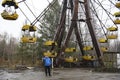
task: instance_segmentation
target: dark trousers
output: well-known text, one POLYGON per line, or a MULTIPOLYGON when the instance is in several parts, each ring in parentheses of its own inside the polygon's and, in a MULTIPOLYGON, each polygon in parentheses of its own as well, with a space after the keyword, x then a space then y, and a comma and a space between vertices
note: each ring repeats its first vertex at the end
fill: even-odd
POLYGON ((45 66, 45 73, 47 77, 49 73, 49 76, 51 76, 51 67, 49 66, 45 66))

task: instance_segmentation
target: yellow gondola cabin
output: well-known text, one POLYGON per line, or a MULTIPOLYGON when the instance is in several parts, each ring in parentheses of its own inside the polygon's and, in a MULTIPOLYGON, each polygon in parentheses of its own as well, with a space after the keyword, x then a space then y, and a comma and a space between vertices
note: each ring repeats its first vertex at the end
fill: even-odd
POLYGON ((47 41, 43 44, 46 46, 51 46, 55 45, 56 47, 57 43, 53 41, 48 40, 50 41, 47 41))
POLYGON ((114 24, 120 24, 120 20, 119 19, 115 19, 117 20, 114 20, 114 24))
POLYGON ((17 7, 18 9, 18 5, 15 0, 3 0, 2 5, 4 8, 5 6, 5 10, 1 13, 1 17, 2 15, 3 19, 10 20, 16 20, 18 18, 18 14, 16 12, 17 7))
POLYGON ((1 13, 1 17, 2 15, 3 19, 10 20, 16 20, 18 18, 18 14, 17 13, 9 14, 8 12, 4 11, 5 12, 1 13))
POLYGON ((36 37, 29 37, 29 43, 34 43, 38 40, 37 39, 36 37))
POLYGON ((100 38, 98 41, 101 43, 106 43, 108 40, 104 38, 100 38))
POLYGON ((26 25, 25 24, 22 28, 22 31, 29 30, 30 32, 35 31, 36 31, 36 26, 26 25))
POLYGON ((83 47, 83 50, 87 51, 88 50, 93 50, 93 47, 91 46, 87 46, 83 47))
POLYGON ((25 43, 29 43, 29 38, 27 37, 22 37, 21 40, 21 42, 25 43))
POLYGON ((21 42, 26 43, 35 43, 37 40, 37 38, 33 37, 25 37, 25 36, 21 38, 21 42))
POLYGON ((70 57, 64 59, 66 63, 67 62, 72 63, 73 62, 77 62, 78 60, 78 59, 70 56, 70 57))
POLYGON ((52 57, 56 57, 58 55, 56 54, 58 53, 54 52, 46 51, 48 52, 44 52, 43 55, 45 56, 52 57))
POLYGON ((107 28, 107 30, 112 31, 117 31, 119 29, 116 27, 112 27, 114 26, 107 28))
POLYGON ((3 0, 2 5, 4 7, 6 6, 4 5, 13 6, 14 6, 16 10, 18 7, 18 3, 14 0, 3 0))
POLYGON ((108 48, 104 47, 101 47, 101 51, 104 52, 108 51, 108 48))
POLYGON ((117 3, 114 5, 118 8, 120 8, 120 2, 118 3, 117 3))
POLYGON ((67 48, 66 47, 65 52, 76 52, 76 48, 67 48))
POLYGON ((117 39, 119 37, 117 35, 113 34, 109 35, 106 37, 109 39, 117 39))
POLYGON ((114 15, 116 17, 120 17, 120 12, 115 12, 114 15))
POLYGON ((85 55, 81 57, 83 58, 81 59, 89 61, 90 60, 94 60, 95 58, 95 56, 85 55))

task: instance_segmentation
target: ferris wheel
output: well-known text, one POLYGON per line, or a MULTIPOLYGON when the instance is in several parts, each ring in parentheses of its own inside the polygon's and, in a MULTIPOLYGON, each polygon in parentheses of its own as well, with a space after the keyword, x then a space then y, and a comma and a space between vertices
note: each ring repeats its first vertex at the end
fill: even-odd
MULTIPOLYGON (((47 11, 48 7, 47 8, 41 13, 37 16, 35 14, 29 6, 28 4, 30 3, 25 0, 22 0, 18 2, 15 0, 3 0, 2 3, 2 5, 4 8, 3 12, 1 13, 1 17, 6 20, 9 20, 14 21, 18 19, 20 17, 18 13, 17 14, 17 9, 19 9, 22 13, 26 19, 26 21, 24 25, 22 27, 21 32, 22 30, 22 35, 21 42, 26 43, 34 43, 37 41, 36 34, 36 30, 39 28, 34 25, 38 22, 40 23, 40 22, 39 18, 45 14, 45 12, 44 11, 47 11), (26 14, 23 8, 20 7, 22 6, 18 5, 22 3, 24 3, 24 7, 25 5, 27 7, 27 11, 28 9, 32 15, 33 17, 34 15, 34 20, 32 21, 28 18, 30 18, 28 14, 30 13, 28 13, 26 14)), ((34 8, 34 5, 33 6, 34 8)))
MULTIPOLYGON (((111 51, 116 51, 116 49, 112 47, 111 49, 111 42, 118 40, 118 36, 119 16, 119 9, 118 4, 119 6, 119 1, 103 0, 73 0, 75 1, 69 0, 63 0, 63 4, 60 21, 62 21, 58 24, 60 24, 57 29, 57 31, 55 35, 54 40, 55 41, 59 44, 57 45, 62 48, 60 53, 59 55, 61 55, 61 53, 65 51, 70 52, 78 51, 75 49, 71 50, 71 48, 67 49, 70 40, 71 40, 73 34, 75 34, 77 43, 78 43, 81 53, 83 57, 83 59, 88 60, 94 58, 93 54, 86 54, 86 52, 89 53, 91 51, 95 50, 96 54, 98 59, 101 64, 102 65, 103 65, 102 60, 102 58, 101 58, 104 52, 111 51), (65 38, 63 41, 63 42, 58 40, 61 40, 63 37, 63 28, 66 28, 67 33, 65 38), (62 46, 61 44, 62 42, 62 46), (91 55, 93 56, 90 56, 91 55)), ((118 42, 114 43, 117 44, 117 43, 118 42)), ((74 40, 73 38, 72 40, 74 40)), ((94 53, 93 51, 92 53, 94 53)))
MULTIPOLYGON (((51 55, 55 57, 58 56, 60 56, 65 53, 62 52, 75 52, 77 51, 76 47, 69 47, 68 43, 69 45, 70 40, 74 41, 78 44, 80 53, 81 53, 83 59, 88 60, 90 60, 94 57, 92 56, 96 56, 101 65, 103 65, 102 59, 103 55, 104 52, 115 51, 117 51, 117 49, 110 46, 114 44, 113 43, 117 46, 118 46, 117 43, 119 39, 119 34, 120 14, 120 1, 118 0, 59 0, 61 3, 61 7, 59 19, 59 23, 58 24, 56 29, 55 27, 56 32, 54 36, 54 38, 51 42, 50 40, 46 41, 45 46, 52 46, 51 50, 50 51, 52 52, 55 48, 56 46, 61 49, 58 51, 59 53, 57 56, 56 51, 54 56, 52 53, 48 52, 50 57, 51 55), (87 54, 87 53, 91 53, 92 54, 87 54)), ((34 25, 38 22, 41 22, 45 13, 49 10, 50 7, 54 5, 54 3, 58 0, 53 0, 43 11, 40 15, 36 16, 34 14, 30 9, 29 6, 28 7, 31 12, 35 17, 35 20, 29 24, 25 24, 22 28, 22 30, 24 34, 22 38, 21 39, 22 42, 29 43, 34 43, 38 40, 37 39, 35 36, 36 26, 34 25), (33 35, 27 35, 30 34, 33 33, 33 35)), ((17 11, 15 10, 19 8, 22 11, 26 18, 27 18, 23 11, 18 7, 18 3, 21 3, 14 0, 3 0, 2 5, 5 9, 1 15, 4 18, 2 19, 12 20, 16 20, 18 17, 17 11)), ((70 57, 70 62, 75 61, 73 60, 77 61, 77 59, 71 58, 70 57)), ((69 58, 65 59, 69 62, 69 58)), ((24 0, 21 2, 24 2, 26 1, 24 0)), ((27 7, 27 4, 25 3, 26 5, 27 7)), ((47 55, 47 53, 44 54, 47 55)))

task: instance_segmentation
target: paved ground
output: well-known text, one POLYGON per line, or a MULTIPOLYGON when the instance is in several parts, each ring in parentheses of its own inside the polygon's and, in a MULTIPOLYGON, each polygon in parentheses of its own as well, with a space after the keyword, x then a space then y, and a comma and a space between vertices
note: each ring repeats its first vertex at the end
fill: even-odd
POLYGON ((0 73, 0 80, 120 80, 120 74, 118 73, 102 73, 92 72, 92 70, 79 69, 79 68, 72 69, 68 68, 69 69, 53 69, 52 72, 52 76, 50 77, 46 77, 43 70, 42 69, 38 70, 27 70, 19 72, 14 73, 12 72, 9 73, 9 72, 1 70, 0 73))

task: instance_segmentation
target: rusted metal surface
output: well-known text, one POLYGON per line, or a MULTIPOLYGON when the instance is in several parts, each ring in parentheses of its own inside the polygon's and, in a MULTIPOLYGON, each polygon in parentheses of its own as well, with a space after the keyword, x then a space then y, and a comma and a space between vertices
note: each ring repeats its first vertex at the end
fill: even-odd
MULTIPOLYGON (((78 42, 82 55, 84 55, 83 47, 81 37, 79 33, 77 24, 78 18, 78 14, 79 2, 80 4, 79 0, 63 0, 63 6, 60 20, 59 25, 57 28, 57 31, 55 35, 54 40, 55 41, 58 43, 58 48, 59 48, 61 49, 58 54, 59 57, 68 45, 69 41, 73 31, 74 28, 75 32, 74 30, 76 37, 76 38, 78 42), (71 14, 70 12, 72 18, 71 21, 71 25, 70 23, 69 29, 64 41, 63 40, 63 34, 65 37, 64 33, 66 28, 65 24, 66 22, 66 17, 67 9, 71 9, 69 10, 71 10, 71 14), (69 2, 70 6, 69 8, 67 6, 67 5, 69 2), (63 41, 63 46, 62 44, 63 41)), ((89 0, 84 0, 83 4, 84 4, 86 19, 86 23, 88 26, 89 31, 91 36, 94 47, 98 58, 98 60, 101 66, 104 66, 104 64, 102 60, 102 55, 103 53, 101 52, 99 44, 96 37, 95 31, 94 31, 92 23, 91 18, 89 7, 89 0)), ((53 50, 55 46, 53 46, 51 50, 53 50)))
POLYGON ((77 25, 77 21, 76 24, 76 26, 74 26, 75 33, 77 41, 78 44, 81 51, 82 56, 84 56, 83 46, 80 34, 78 30, 79 30, 77 25))
MULTIPOLYGON (((66 23, 65 19, 66 21, 66 16, 67 4, 67 0, 64 0, 63 5, 62 11, 59 23, 57 27, 57 31, 56 32, 53 40, 58 43, 58 47, 62 46, 61 45, 61 40, 62 40, 65 28, 65 21, 66 23)), ((52 46, 51 51, 53 50, 55 46, 52 46)))
POLYGON ((91 20, 90 11, 89 6, 90 8, 89 4, 89 0, 84 0, 85 13, 86 17, 86 22, 88 26, 89 31, 92 39, 93 44, 95 48, 96 53, 98 58, 98 60, 102 67, 103 65, 104 67, 104 64, 102 60, 102 54, 103 54, 100 49, 100 47, 96 38, 95 32, 93 28, 93 26, 91 20))
POLYGON ((76 21, 78 18, 78 1, 80 0, 74 0, 74 4, 73 13, 72 19, 68 33, 65 39, 65 40, 64 44, 62 48, 63 52, 64 50, 67 46, 68 42, 69 44, 69 39, 70 39, 73 29, 76 25, 76 21))
MULTIPOLYGON (((59 54, 63 52, 64 52, 64 50, 67 46, 67 45, 69 42, 69 40, 73 31, 74 28, 75 30, 75 34, 78 41, 78 42, 82 55, 84 55, 83 52, 82 42, 80 38, 80 34, 79 33, 77 24, 78 14, 78 6, 79 0, 69 0, 70 5, 71 9, 70 7, 71 11, 72 19, 71 21, 70 28, 67 35, 65 39, 65 41, 62 47, 62 49, 59 53, 59 54)), ((61 26, 58 26, 57 32, 55 36, 54 41, 57 41, 59 49, 60 47, 61 49, 61 44, 63 37, 65 29, 65 15, 67 10, 66 6, 67 8, 67 0, 64 0, 63 9, 61 17, 60 24, 59 25, 61 26)))

